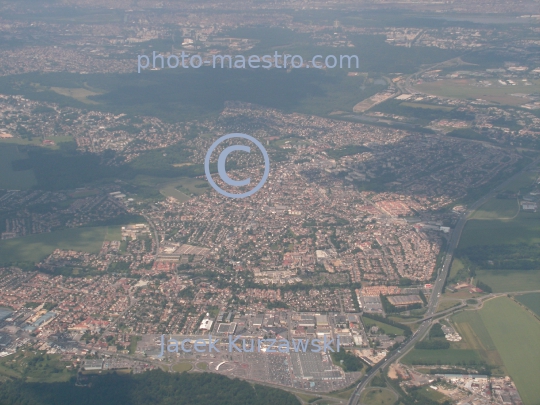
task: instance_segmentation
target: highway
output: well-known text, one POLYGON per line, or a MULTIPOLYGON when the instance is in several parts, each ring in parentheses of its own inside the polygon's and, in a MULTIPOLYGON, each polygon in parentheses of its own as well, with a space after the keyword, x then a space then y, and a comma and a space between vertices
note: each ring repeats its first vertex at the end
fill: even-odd
MULTIPOLYGON (((534 166, 540 161, 540 158, 535 160, 522 170, 499 185, 487 194, 468 207, 467 211, 461 216, 452 232, 451 236, 446 248, 446 252, 442 267, 434 284, 432 293, 429 300, 425 317, 428 318, 434 315, 446 279, 450 270, 453 254, 457 246, 469 215, 507 186, 513 182, 520 174, 534 166)), ((417 340, 421 339, 429 329, 432 322, 432 318, 423 321, 418 330, 410 337, 402 343, 400 347, 384 360, 373 367, 361 380, 349 400, 349 405, 359 405, 360 396, 362 392, 369 384, 372 378, 381 370, 403 356, 412 349, 417 340)))

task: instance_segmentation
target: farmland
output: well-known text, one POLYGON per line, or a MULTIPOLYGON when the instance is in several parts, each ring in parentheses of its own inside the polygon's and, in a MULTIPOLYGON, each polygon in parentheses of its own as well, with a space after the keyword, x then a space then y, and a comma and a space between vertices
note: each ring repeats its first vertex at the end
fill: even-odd
POLYGON ((540 336, 540 322, 511 299, 506 297, 501 297, 487 301, 479 312, 481 318, 510 375, 515 382, 524 404, 529 405, 537 404, 540 397, 540 386, 537 381, 540 373, 540 348, 537 343, 540 336))
MULTIPOLYGON (((526 259, 535 260, 532 256, 526 256, 531 249, 532 245, 540 243, 540 213, 517 211, 517 204, 515 200, 494 199, 489 201, 473 214, 464 229, 457 251, 457 258, 453 262, 450 278, 454 277, 463 266, 463 252, 468 248, 474 248, 478 252, 483 250, 487 251, 490 246, 496 249, 510 248, 517 259, 526 259)), ((501 268, 486 266, 485 261, 476 266, 476 277, 492 288, 494 292, 505 292, 524 291, 540 289, 540 269, 534 268, 514 268, 510 266, 501 268)), ((527 186, 535 175, 526 172, 518 181, 514 188, 521 189, 527 186)), ((495 258, 486 256, 486 259, 496 260, 495 258)))
POLYGON ((540 293, 531 293, 522 295, 516 297, 516 300, 523 304, 524 305, 540 317, 540 293))
POLYGON ((503 367, 503 362, 478 311, 464 311, 452 317, 452 320, 458 332, 463 339, 458 345, 463 348, 470 349, 477 351, 485 362, 492 366, 499 367, 503 367))

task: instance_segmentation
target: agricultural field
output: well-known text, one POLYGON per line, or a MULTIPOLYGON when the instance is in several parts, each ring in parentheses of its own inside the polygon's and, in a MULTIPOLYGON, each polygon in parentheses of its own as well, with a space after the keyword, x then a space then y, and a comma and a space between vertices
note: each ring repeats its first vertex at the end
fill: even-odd
POLYGON ((380 328, 378 329, 383 329, 386 334, 403 335, 404 331, 401 329, 394 326, 390 325, 365 317, 363 317, 362 320, 367 330, 373 326, 376 326, 380 328))
POLYGON ((500 297, 486 301, 479 314, 509 374, 514 381, 525 405, 536 405, 540 396, 540 384, 538 384, 538 375, 540 375, 540 347, 538 343, 540 336, 540 322, 531 314, 511 299, 507 297, 500 297))
POLYGON ((121 240, 120 226, 110 227, 104 226, 102 227, 87 227, 68 229, 47 233, 31 235, 24 237, 0 241, 0 264, 19 263, 34 263, 43 259, 52 253, 56 249, 76 250, 91 253, 99 253, 103 242, 107 240, 121 240))
MULTIPOLYGON (((453 316, 452 319, 453 324, 463 340, 455 345, 465 349, 477 351, 483 360, 489 365, 501 368, 503 367, 503 362, 478 311, 463 311, 453 316)), ((504 369, 500 369, 500 373, 504 373, 504 369)))
POLYGON ((363 393, 359 402, 365 405, 393 405, 397 399, 397 397, 391 390, 382 388, 373 389, 367 390, 363 393))
POLYGON ((472 219, 468 221, 463 232, 458 248, 483 245, 520 244, 520 243, 535 244, 540 243, 540 213, 526 212, 520 212, 518 216, 511 220, 482 220, 472 219))
POLYGON ((523 291, 540 290, 540 270, 477 270, 476 273, 477 278, 492 288, 494 292, 516 292, 523 291))
MULTIPOLYGON (((540 213, 517 211, 517 201, 508 199, 491 199, 475 212, 465 226, 458 248, 458 258, 461 249, 489 246, 498 246, 513 245, 516 252, 521 251, 526 252, 532 245, 540 243, 540 213)), ((502 269, 492 268, 487 269, 481 266, 476 269, 476 278, 492 288, 494 292, 506 292, 527 291, 540 289, 540 269, 531 268, 526 270, 507 268, 502 269)), ((505 189, 514 192, 526 190, 537 177, 539 173, 533 172, 526 172, 519 176, 517 180, 510 186, 505 189)), ((464 265, 459 259, 454 259, 449 279, 453 278, 464 265)))
POLYGON ((486 87, 478 85, 477 81, 473 79, 446 79, 433 82, 428 82, 415 85, 418 90, 430 94, 438 96, 461 99, 481 99, 502 104, 511 105, 519 105, 527 103, 529 99, 511 95, 516 93, 531 94, 540 90, 540 84, 538 80, 531 82, 534 84, 527 86, 519 84, 514 86, 506 85, 502 85, 495 80, 490 80, 491 86, 486 87))
POLYGON ((26 154, 20 152, 16 144, 5 143, 5 141, 0 141, 0 189, 22 190, 30 188, 36 184, 36 180, 32 170, 17 171, 13 170, 12 162, 16 160, 29 158, 26 154))
POLYGON ((478 210, 474 212, 470 219, 481 220, 510 219, 515 217, 519 212, 519 205, 517 200, 511 199, 501 199, 493 198, 481 206, 478 210))
POLYGON ((515 299, 528 308, 540 317, 540 293, 530 293, 528 294, 520 295, 515 297, 515 299))

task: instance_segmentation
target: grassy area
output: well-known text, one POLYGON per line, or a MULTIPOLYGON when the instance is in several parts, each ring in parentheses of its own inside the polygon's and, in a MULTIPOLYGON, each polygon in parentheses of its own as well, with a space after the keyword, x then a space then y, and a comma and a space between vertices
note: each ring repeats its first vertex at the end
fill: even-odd
POLYGON ((490 335, 480 315, 477 311, 464 311, 453 316, 452 320, 458 332, 463 340, 455 345, 465 350, 474 350, 479 353, 483 361, 492 366, 502 368, 504 364, 490 335))
POLYGON ((43 141, 41 137, 36 137, 31 139, 31 140, 19 138, 4 138, 0 139, 0 146, 5 145, 20 145, 27 146, 25 145, 37 146, 46 148, 51 149, 59 149, 59 144, 73 141, 73 136, 53 136, 45 138, 54 142, 54 145, 43 145, 43 141))
POLYGON ((394 326, 390 325, 365 317, 363 317, 363 322, 367 330, 373 326, 376 326, 383 330, 386 334, 403 335, 404 331, 401 329, 394 326))
POLYGON ((540 290, 540 270, 477 270, 476 272, 477 278, 491 287, 494 292, 514 292, 532 290, 540 290))
POLYGON ((46 354, 42 353, 36 354, 29 352, 17 352, 17 353, 0 359, 0 375, 12 378, 24 378, 29 382, 62 382, 67 381, 75 374, 75 370, 70 370, 66 368, 67 363, 60 361, 60 354, 46 354))
POLYGON ((540 293, 530 293, 528 294, 520 295, 516 297, 517 302, 518 301, 527 307, 532 311, 539 316, 540 316, 540 293))
POLYGON ((454 258, 452 264, 448 278, 451 280, 455 277, 456 277, 459 271, 465 268, 464 267, 463 263, 457 258, 454 258))
POLYGON ((340 391, 329 394, 331 396, 336 397, 342 399, 349 399, 354 391, 355 389, 356 388, 352 388, 344 391, 340 391))
POLYGON ((0 189, 10 189, 17 190, 28 189, 36 184, 36 180, 32 170, 17 171, 13 170, 12 162, 16 160, 29 158, 26 154, 20 153, 16 144, 5 144, 3 140, 0 144, 0 189))
POLYGON ((89 96, 93 96, 103 94, 103 91, 95 91, 85 88, 74 88, 54 87, 50 87, 50 91, 51 90, 58 94, 68 97, 70 97, 78 101, 82 102, 86 104, 91 104, 95 105, 100 104, 95 101, 88 99, 89 96))
POLYGON ((411 365, 413 364, 434 365, 462 365, 463 363, 468 364, 472 361, 479 363, 482 359, 477 350, 457 349, 425 350, 414 349, 403 358, 403 363, 411 365))
POLYGON ((524 404, 529 405, 537 404, 540 397, 540 384, 538 384, 538 375, 540 375, 540 347, 537 340, 540 335, 540 322, 533 316, 508 297, 500 297, 485 302, 483 307, 479 312, 482 319, 511 377, 515 382, 524 404))
POLYGON ((207 179, 187 178, 177 178, 173 180, 169 178, 165 178, 150 176, 143 176, 141 175, 136 177, 135 184, 140 186, 149 187, 160 191, 158 192, 167 197, 172 197, 182 202, 189 200, 191 195, 200 195, 207 191, 210 186, 206 180, 207 179))
POLYGON ((185 372, 189 371, 193 368, 191 364, 192 363, 185 362, 181 362, 176 364, 172 367, 173 371, 178 372, 185 372))
POLYGON ((429 94, 460 99, 479 98, 490 101, 508 105, 519 105, 524 104, 527 100, 521 97, 510 96, 511 94, 518 93, 529 94, 540 91, 540 85, 537 81, 533 81, 533 85, 528 86, 520 85, 512 86, 508 85, 504 86, 500 84, 495 80, 491 80, 492 85, 488 87, 475 86, 477 80, 457 79, 449 79, 447 80, 441 80, 434 82, 422 83, 415 86, 420 90, 429 94))
POLYGON ((509 185, 504 189, 507 191, 517 192, 523 189, 527 188, 532 185, 532 183, 536 180, 538 176, 538 172, 525 171, 527 172, 522 173, 509 185))
POLYGON ((131 339, 129 349, 129 354, 135 354, 137 346, 138 341, 139 341, 143 338, 140 336, 132 336, 131 339))
MULTIPOLYGON (((472 219, 467 222, 460 241, 458 249, 480 246, 491 245, 518 245, 523 244, 524 247, 540 243, 540 212, 521 212, 513 219, 506 220, 496 219, 472 219)), ((476 272, 477 278, 491 287, 494 292, 508 292, 540 289, 540 269, 522 270, 507 269, 503 270, 494 268, 489 270, 480 268, 476 272)))
POLYGON ((442 403, 447 400, 449 400, 449 398, 443 394, 429 387, 424 387, 420 388, 419 393, 424 397, 437 402, 442 403))
POLYGON ((321 398, 319 397, 310 395, 302 393, 295 393, 295 395, 303 401, 305 402, 309 402, 311 400, 313 403, 316 398, 321 398))
POLYGON ((34 263, 43 259, 52 253, 56 249, 74 250, 91 253, 99 253, 104 240, 119 240, 120 227, 105 227, 86 227, 62 230, 49 233, 37 234, 15 239, 5 240, 0 241, 0 263, 4 264, 13 263, 34 263))
POLYGON ((472 246, 483 245, 518 244, 520 243, 533 244, 540 243, 540 213, 526 212, 520 212, 516 218, 511 220, 477 220, 473 219, 468 221, 463 232, 458 248, 472 246))
POLYGON ((505 219, 512 218, 518 214, 519 210, 519 205, 517 200, 509 199, 500 199, 494 198, 489 200, 484 204, 476 211, 475 211, 471 217, 471 219, 485 220, 486 219, 505 219))
POLYGON ((208 371, 208 364, 204 362, 199 362, 201 363, 197 363, 196 366, 198 369, 206 371, 207 369, 208 371))
POLYGON ((400 105, 408 107, 416 108, 420 108, 445 111, 450 111, 454 109, 454 107, 441 106, 437 105, 419 103, 407 102, 402 102, 400 105))
POLYGON ((365 390, 361 397, 360 402, 364 405, 393 405, 398 398, 391 390, 380 388, 375 389, 365 390))
POLYGON ((456 306, 460 305, 461 302, 458 300, 444 300, 439 302, 436 312, 441 312, 456 306))

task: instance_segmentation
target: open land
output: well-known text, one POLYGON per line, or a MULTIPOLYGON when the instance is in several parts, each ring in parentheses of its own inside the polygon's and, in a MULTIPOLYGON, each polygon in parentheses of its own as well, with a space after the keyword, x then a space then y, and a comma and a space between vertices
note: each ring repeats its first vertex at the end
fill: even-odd
POLYGON ((103 242, 107 240, 120 240, 121 236, 119 231, 120 227, 86 227, 56 231, 49 233, 37 234, 19 238, 0 241, 0 256, 2 263, 37 262, 49 255, 56 249, 74 250, 91 253, 99 253, 103 242))
POLYGON ((540 317, 540 293, 530 293, 528 294, 520 295, 515 297, 517 301, 518 301, 527 307, 536 314, 540 317))
POLYGON ((491 366, 502 367, 503 363, 501 358, 481 317, 478 311, 464 311, 452 317, 452 320, 458 332, 463 339, 459 344, 461 347, 477 351, 485 362, 491 366))
POLYGON ((529 313, 508 297, 501 297, 487 301, 479 312, 481 318, 512 379, 514 380, 524 404, 529 405, 537 404, 540 397, 540 386, 537 381, 540 373, 540 350, 538 343, 540 336, 540 323, 529 313))
POLYGON ((0 189, 11 189, 18 190, 30 188, 37 183, 32 170, 17 171, 13 170, 12 162, 19 159, 24 159, 28 157, 25 154, 21 153, 16 145, 12 144, 2 144, 6 141, 2 140, 0 144, 0 189))
POLYGON ((488 220, 493 219, 509 219, 517 215, 519 211, 519 206, 517 200, 509 199, 499 199, 495 198, 488 201, 477 210, 471 217, 471 219, 483 220, 486 219, 488 220))
POLYGON ((367 390, 363 393, 360 403, 367 405, 387 405, 394 404, 397 398, 395 394, 391 391, 387 389, 379 388, 367 390))
POLYGON ((463 99, 482 99, 496 103, 511 105, 520 105, 525 103, 529 100, 522 97, 511 96, 512 94, 523 93, 528 94, 539 91, 540 86, 537 80, 533 85, 529 86, 517 85, 516 86, 500 85, 496 81, 492 81, 492 85, 488 87, 475 86, 477 80, 455 79, 447 79, 434 82, 427 82, 415 85, 415 87, 426 93, 439 96, 463 99))

